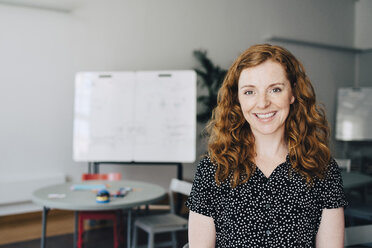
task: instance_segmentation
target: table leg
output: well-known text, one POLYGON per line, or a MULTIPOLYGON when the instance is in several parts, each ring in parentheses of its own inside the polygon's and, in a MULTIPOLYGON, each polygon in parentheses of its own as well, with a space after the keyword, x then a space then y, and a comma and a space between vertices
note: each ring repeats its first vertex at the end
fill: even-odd
POLYGON ((77 247, 78 233, 78 222, 79 212, 77 211, 74 212, 75 222, 74 232, 73 243, 74 241, 73 247, 75 248, 77 247))
POLYGON ((42 217, 42 231, 41 244, 41 248, 45 248, 46 246, 46 239, 45 241, 46 235, 46 227, 47 215, 49 210, 50 209, 44 206, 43 208, 42 217))
POLYGON ((132 210, 130 207, 128 210, 127 225, 127 247, 130 248, 131 246, 131 232, 132 222, 131 224, 132 220, 131 221, 132 214, 132 210))

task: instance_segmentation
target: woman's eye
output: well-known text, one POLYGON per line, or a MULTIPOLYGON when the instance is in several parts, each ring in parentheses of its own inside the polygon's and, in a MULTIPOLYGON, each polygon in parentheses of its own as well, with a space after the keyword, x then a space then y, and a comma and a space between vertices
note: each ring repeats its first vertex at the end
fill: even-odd
POLYGON ((272 91, 275 93, 281 92, 281 89, 279 88, 274 88, 272 91))
POLYGON ((244 95, 245 94, 248 95, 252 95, 253 93, 253 91, 245 91, 244 95))

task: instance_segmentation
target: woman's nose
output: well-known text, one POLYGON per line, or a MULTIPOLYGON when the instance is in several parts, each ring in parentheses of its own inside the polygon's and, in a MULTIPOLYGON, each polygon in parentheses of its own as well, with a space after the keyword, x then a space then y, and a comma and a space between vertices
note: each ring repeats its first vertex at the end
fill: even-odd
POLYGON ((265 108, 269 106, 270 104, 270 100, 268 96, 266 95, 268 94, 261 94, 260 96, 259 94, 257 105, 260 108, 265 108))

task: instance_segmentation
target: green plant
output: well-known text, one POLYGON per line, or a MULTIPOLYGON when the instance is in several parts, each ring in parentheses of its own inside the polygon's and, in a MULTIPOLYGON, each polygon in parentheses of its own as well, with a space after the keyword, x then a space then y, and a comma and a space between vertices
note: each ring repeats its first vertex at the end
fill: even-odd
POLYGON ((204 50, 195 50, 193 53, 194 57, 197 59, 201 66, 200 68, 195 68, 196 72, 199 77, 198 83, 201 87, 207 89, 207 94, 201 95, 198 98, 198 102, 202 104, 202 110, 198 113, 197 118, 198 121, 204 123, 210 119, 212 112, 215 107, 217 103, 217 97, 218 91, 223 81, 226 74, 227 70, 221 68, 213 63, 207 56, 207 52, 204 50))

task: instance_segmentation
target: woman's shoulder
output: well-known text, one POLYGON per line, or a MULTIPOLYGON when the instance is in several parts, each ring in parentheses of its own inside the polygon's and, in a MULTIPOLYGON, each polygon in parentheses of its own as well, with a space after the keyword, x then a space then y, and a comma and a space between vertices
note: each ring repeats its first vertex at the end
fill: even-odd
POLYGON ((330 162, 327 164, 326 169, 326 178, 329 179, 330 177, 339 176, 340 176, 340 169, 338 165, 336 160, 332 157, 331 156, 330 162))
POLYGON ((346 207, 348 204, 343 189, 343 182, 342 178, 341 171, 335 159, 332 157, 326 168, 326 172, 325 177, 320 181, 318 189, 321 194, 320 197, 321 201, 323 204, 323 208, 331 208, 346 207))
POLYGON ((205 175, 212 174, 213 176, 215 175, 217 166, 213 162, 209 156, 210 155, 204 155, 199 162, 198 167, 197 165, 197 170, 201 172, 201 173, 205 175))
POLYGON ((342 184, 342 178, 341 171, 336 161, 332 156, 330 160, 325 166, 323 177, 319 178, 317 178, 321 186, 322 185, 328 185, 329 183, 333 183, 342 184))

